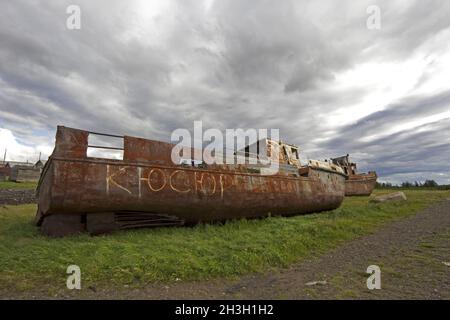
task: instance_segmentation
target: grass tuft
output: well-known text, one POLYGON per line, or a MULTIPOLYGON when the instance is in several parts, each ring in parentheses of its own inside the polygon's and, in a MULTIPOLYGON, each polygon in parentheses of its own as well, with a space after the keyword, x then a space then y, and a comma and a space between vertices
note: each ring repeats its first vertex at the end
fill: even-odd
POLYGON ((38 183, 36 182, 22 182, 4 181, 0 181, 0 189, 36 189, 38 183))

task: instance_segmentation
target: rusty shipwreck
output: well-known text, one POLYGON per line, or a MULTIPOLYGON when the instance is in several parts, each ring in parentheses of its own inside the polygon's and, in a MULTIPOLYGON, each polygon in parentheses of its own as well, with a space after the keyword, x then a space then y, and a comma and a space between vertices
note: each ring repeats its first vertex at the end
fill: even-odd
POLYGON ((279 142, 263 141, 268 154, 279 158, 279 169, 276 174, 267 174, 264 169, 249 165, 225 165, 221 164, 205 165, 192 162, 174 164, 171 159, 173 144, 127 136, 113 136, 122 140, 123 160, 88 157, 87 148, 101 148, 89 144, 89 136, 102 134, 59 126, 57 130, 55 148, 44 168, 37 188, 38 204, 36 223, 44 234, 52 236, 62 236, 86 231, 92 234, 97 234, 122 229, 162 226, 175 226, 240 218, 253 218, 275 215, 289 216, 333 209, 341 205, 345 195, 345 175, 342 169, 333 163, 311 160, 305 165, 300 164, 297 147, 279 142), (278 154, 274 152, 273 145, 278 145, 278 154))
POLYGON ((352 163, 349 159, 349 155, 348 155, 330 159, 332 163, 341 167, 344 171, 347 176, 345 184, 345 196, 368 196, 371 194, 375 187, 377 179, 377 175, 375 171, 370 171, 366 173, 357 173, 356 163, 352 163))

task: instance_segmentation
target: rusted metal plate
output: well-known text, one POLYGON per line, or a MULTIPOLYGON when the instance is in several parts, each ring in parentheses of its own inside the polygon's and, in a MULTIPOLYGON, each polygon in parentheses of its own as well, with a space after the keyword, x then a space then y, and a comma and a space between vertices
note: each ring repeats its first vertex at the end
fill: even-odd
POLYGON ((71 235, 75 235, 86 231, 86 224, 84 220, 84 215, 80 214, 71 214, 66 212, 64 213, 56 214, 48 216, 43 220, 41 227, 41 232, 45 235, 53 237, 61 237, 71 235))
POLYGON ((364 174, 356 174, 349 177, 345 184, 345 196, 354 196, 358 195, 363 196, 369 196, 373 191, 376 185, 377 177, 375 172, 371 172, 364 174))
POLYGON ((87 214, 86 229, 90 234, 95 235, 109 232, 117 230, 144 228, 170 226, 181 226, 185 224, 184 220, 181 220, 174 216, 144 212, 139 212, 126 211, 122 212, 109 212, 93 213, 87 214))
MULTIPOLYGON (((307 169, 303 168, 302 176, 280 174, 272 176, 246 172, 245 166, 238 166, 232 169, 224 165, 214 165, 201 168, 175 165, 170 162, 171 144, 129 137, 124 138, 124 160, 95 159, 86 157, 86 147, 80 147, 78 143, 87 145, 87 136, 84 131, 62 127, 58 127, 55 151, 47 163, 42 176, 38 190, 39 209, 37 215, 38 225, 51 216, 77 213, 87 215, 88 229, 90 220, 100 219, 100 215, 89 217, 93 214, 114 213, 114 217, 121 216, 123 222, 125 218, 138 220, 137 225, 150 224, 151 215, 164 215, 159 217, 161 224, 176 225, 183 223, 211 222, 239 218, 252 218, 270 215, 294 215, 333 209, 339 206, 344 198, 345 186, 345 175, 340 172, 324 167, 323 163, 319 166, 310 165, 307 169)), ((119 224, 117 218, 114 223, 119 224)))

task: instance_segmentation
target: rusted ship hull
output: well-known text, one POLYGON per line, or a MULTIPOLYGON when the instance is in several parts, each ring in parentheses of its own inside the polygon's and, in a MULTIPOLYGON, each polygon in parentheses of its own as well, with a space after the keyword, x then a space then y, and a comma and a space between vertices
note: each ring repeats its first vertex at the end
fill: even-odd
POLYGON ((377 177, 376 173, 372 172, 366 174, 359 174, 353 175, 348 178, 345 183, 345 196, 369 196, 373 191, 376 185, 377 177))
MULTIPOLYGON (((124 159, 119 161, 86 157, 85 148, 80 149, 77 145, 87 141, 84 132, 60 127, 57 136, 57 145, 42 174, 38 192, 38 209, 36 222, 44 233, 53 236, 60 236, 85 231, 95 234, 129 228, 191 224, 241 218, 253 218, 275 215, 287 216, 334 209, 340 205, 345 195, 345 175, 317 168, 310 168, 308 176, 262 175, 231 170, 226 166, 214 166, 207 168, 176 166, 167 165, 161 158, 154 160, 155 152, 145 158, 143 153, 156 150, 142 147, 148 142, 142 139, 125 137, 124 159)), ((160 145, 158 149, 165 152, 167 146, 160 145)))

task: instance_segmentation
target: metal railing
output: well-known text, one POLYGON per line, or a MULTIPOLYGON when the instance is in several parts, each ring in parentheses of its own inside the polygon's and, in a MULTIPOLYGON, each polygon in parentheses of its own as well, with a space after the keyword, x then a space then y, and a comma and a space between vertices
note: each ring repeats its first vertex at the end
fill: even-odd
MULTIPOLYGON (((122 151, 125 149, 122 147, 123 148, 117 147, 102 146, 96 145, 89 145, 88 143, 88 148, 104 149, 111 150, 118 150, 122 151)), ((124 136, 110 134, 88 131, 88 133, 94 135, 110 137, 115 138, 124 139, 124 136)))

